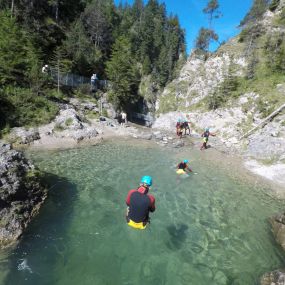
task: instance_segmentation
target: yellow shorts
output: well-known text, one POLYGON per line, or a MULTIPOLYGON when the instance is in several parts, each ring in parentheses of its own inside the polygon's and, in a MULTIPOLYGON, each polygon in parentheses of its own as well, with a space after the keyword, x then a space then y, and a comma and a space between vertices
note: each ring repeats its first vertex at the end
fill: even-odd
POLYGON ((182 174, 185 174, 186 173, 183 169, 179 169, 175 172, 180 175, 182 174))
POLYGON ((136 229, 138 229, 142 230, 146 228, 147 224, 143 225, 145 224, 143 222, 137 223, 131 220, 129 220, 129 222, 127 224, 132 227, 136 229))

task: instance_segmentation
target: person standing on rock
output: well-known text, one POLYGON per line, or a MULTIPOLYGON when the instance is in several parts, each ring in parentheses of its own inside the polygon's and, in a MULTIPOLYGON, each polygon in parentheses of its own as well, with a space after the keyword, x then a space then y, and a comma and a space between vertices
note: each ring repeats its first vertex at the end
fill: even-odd
POLYGON ((130 190, 126 198, 127 210, 126 216, 127 224, 133 228, 138 229, 145 229, 148 223, 150 223, 149 212, 155 212, 155 199, 153 195, 148 194, 150 188, 152 184, 152 177, 148 176, 143 176, 141 179, 140 185, 138 189, 130 190))
POLYGON ((124 126, 125 126, 125 125, 127 122, 127 114, 125 112, 121 112, 121 125, 124 126))
POLYGON ((209 136, 216 136, 216 134, 212 133, 211 133, 209 128, 206 128, 204 132, 202 133, 201 137, 203 137, 203 142, 200 148, 200 150, 207 149, 207 145, 209 138, 209 136))
POLYGON ((176 124, 176 133, 179 138, 182 139, 183 129, 183 124, 181 119, 178 119, 178 122, 176 124))
POLYGON ((187 135, 187 129, 188 131, 190 136, 190 128, 189 124, 190 122, 186 119, 183 124, 184 132, 185 130, 185 135, 187 135))

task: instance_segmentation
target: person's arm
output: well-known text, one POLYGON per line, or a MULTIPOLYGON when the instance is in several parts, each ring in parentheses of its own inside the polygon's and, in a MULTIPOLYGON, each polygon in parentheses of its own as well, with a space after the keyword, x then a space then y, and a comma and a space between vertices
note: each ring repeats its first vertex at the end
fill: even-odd
POLYGON ((154 212, 156 208, 155 207, 155 200, 154 196, 153 196, 149 194, 148 195, 149 199, 150 197, 150 203, 151 201, 150 206, 150 211, 153 212, 154 212))
POLYGON ((193 172, 191 168, 188 166, 187 165, 187 169, 189 172, 193 172))
POLYGON ((130 190, 126 198, 126 203, 128 207, 130 204, 130 200, 131 196, 136 190, 132 189, 134 190, 130 190))

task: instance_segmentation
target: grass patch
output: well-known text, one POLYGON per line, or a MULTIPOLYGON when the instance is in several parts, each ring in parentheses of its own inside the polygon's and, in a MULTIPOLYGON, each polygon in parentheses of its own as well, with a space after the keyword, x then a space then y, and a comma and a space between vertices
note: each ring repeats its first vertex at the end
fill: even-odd
POLYGON ((56 123, 54 127, 54 131, 59 132, 61 132, 65 130, 65 128, 61 125, 62 124, 56 123))
POLYGON ((99 119, 100 116, 99 113, 94 111, 89 110, 85 113, 87 118, 90 119, 99 119))
POLYGON ((67 126, 71 126, 73 122, 73 119, 72 118, 68 118, 65 122, 66 127, 67 126))

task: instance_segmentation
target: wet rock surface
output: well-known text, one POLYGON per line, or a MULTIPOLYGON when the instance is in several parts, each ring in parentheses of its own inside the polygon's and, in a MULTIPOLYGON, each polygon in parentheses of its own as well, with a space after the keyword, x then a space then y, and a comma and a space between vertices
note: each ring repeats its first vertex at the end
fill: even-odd
POLYGON ((30 161, 25 158, 22 153, 12 149, 10 145, 0 142, 0 247, 4 247, 9 245, 16 241, 21 235, 31 220, 33 216, 37 213, 47 194, 47 190, 42 186, 39 172, 35 168, 30 161))
POLYGON ((261 285, 284 285, 285 283, 285 269, 280 269, 282 270, 278 270, 268 273, 264 274, 261 279, 261 285))
POLYGON ((281 245, 284 250, 285 250, 285 212, 282 213, 277 215, 271 218, 270 220, 272 227, 273 233, 275 237, 277 242, 281 245))

